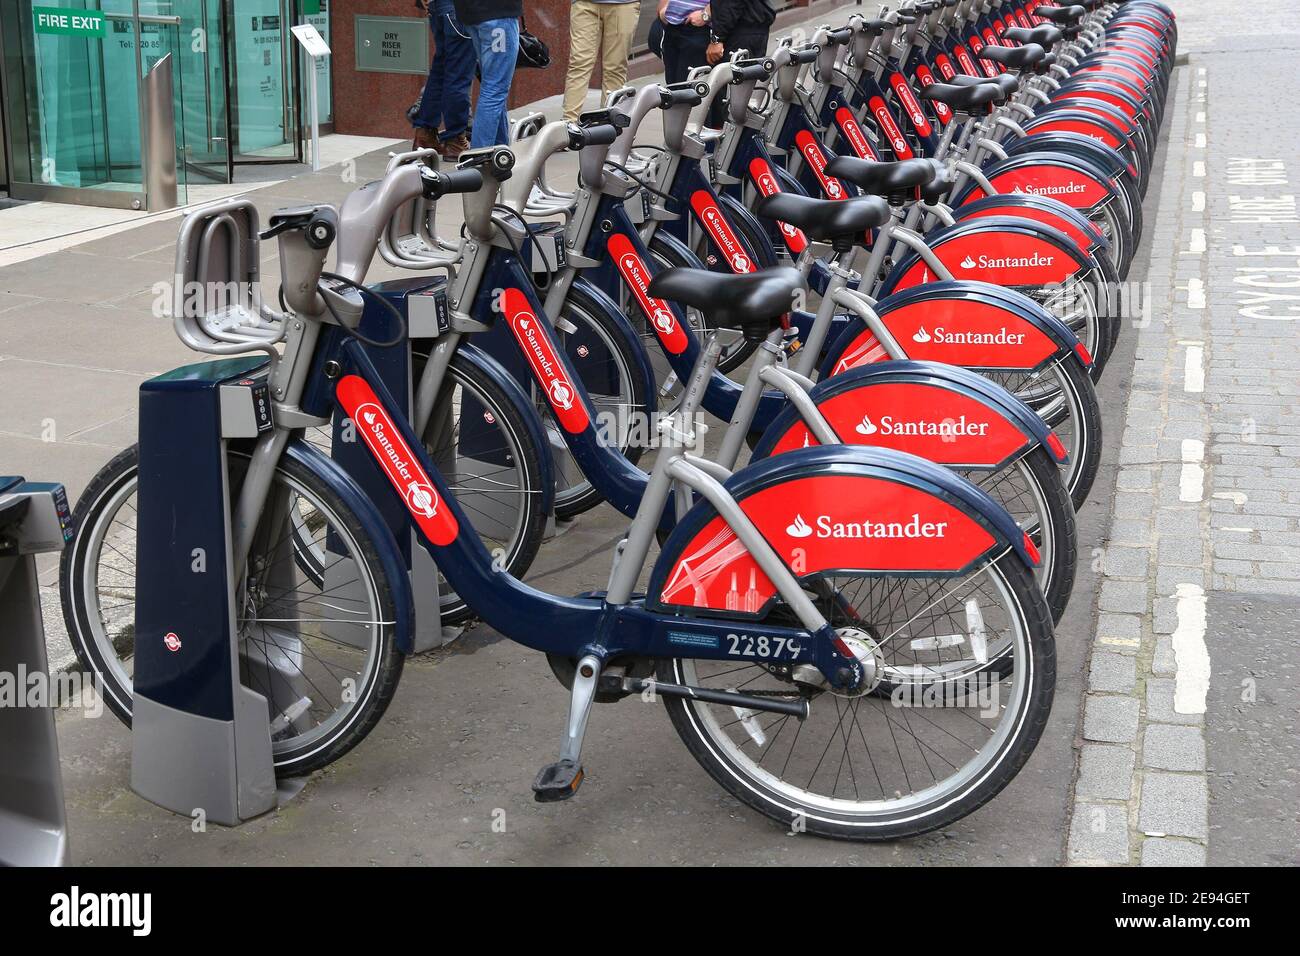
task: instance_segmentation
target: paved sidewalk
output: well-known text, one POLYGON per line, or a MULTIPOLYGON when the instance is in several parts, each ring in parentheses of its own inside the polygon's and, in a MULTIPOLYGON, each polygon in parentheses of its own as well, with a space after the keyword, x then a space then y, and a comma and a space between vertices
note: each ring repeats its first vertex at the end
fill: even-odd
POLYGON ((1148 275, 1153 321, 1133 331, 1137 346, 1108 541, 1093 557, 1102 579, 1068 849, 1070 863, 1167 865, 1300 863, 1295 679, 1300 670, 1300 574, 1300 331, 1300 221, 1296 206, 1300 125, 1293 111, 1275 109, 1277 94, 1296 88, 1299 36, 1274 5, 1253 1, 1231 6, 1186 0, 1177 4, 1185 65, 1177 69, 1165 121, 1168 139, 1158 200, 1147 204, 1152 257, 1148 275))

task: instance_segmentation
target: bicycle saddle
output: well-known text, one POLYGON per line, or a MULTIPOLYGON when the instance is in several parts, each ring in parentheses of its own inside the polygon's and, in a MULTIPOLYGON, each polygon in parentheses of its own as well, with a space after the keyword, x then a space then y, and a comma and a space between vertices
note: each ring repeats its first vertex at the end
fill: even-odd
POLYGON ((726 275, 705 270, 678 267, 665 270, 654 277, 649 286, 650 295, 675 301, 701 309, 713 326, 741 331, 746 340, 761 342, 774 329, 782 325, 784 317, 791 309, 794 297, 805 286, 801 274, 793 268, 781 267, 748 274, 726 275))
POLYGON ((858 237, 867 230, 881 226, 890 218, 890 211, 887 204, 877 196, 852 197, 846 200, 830 200, 783 192, 763 197, 754 208, 760 216, 779 220, 800 228, 814 240, 829 241, 843 237, 858 237))
POLYGON ((985 84, 995 85, 1000 88, 1009 96, 1017 92, 1020 87, 1019 79, 1015 74, 1003 73, 992 77, 971 76, 966 74, 958 74, 944 81, 948 85, 964 87, 985 84))
POLYGON ((1016 47, 1003 47, 985 46, 978 55, 1011 69, 1021 69, 1033 66, 1043 59, 1047 51, 1041 46, 1035 43, 1029 43, 1016 47))
POLYGON ((1005 30, 1003 34, 1004 38, 1023 44, 1036 44, 1046 49, 1052 47, 1062 39, 1065 35, 1059 28, 1046 24, 1029 29, 1016 27, 1005 30))
POLYGON ((836 156, 827 166, 828 174, 847 180, 872 196, 884 196, 895 202, 916 197, 918 188, 929 184, 935 175, 935 169, 927 159, 914 159, 892 162, 878 162, 846 156, 836 156))
POLYGON ((988 109, 992 104, 1003 102, 1008 96, 996 83, 982 83, 970 86, 959 86, 942 83, 933 83, 923 88, 918 94, 921 98, 944 103, 955 110, 970 113, 988 109))
POLYGON ((1035 8, 1035 14, 1058 24, 1072 24, 1082 19, 1087 12, 1082 5, 1060 6, 1042 5, 1035 8))

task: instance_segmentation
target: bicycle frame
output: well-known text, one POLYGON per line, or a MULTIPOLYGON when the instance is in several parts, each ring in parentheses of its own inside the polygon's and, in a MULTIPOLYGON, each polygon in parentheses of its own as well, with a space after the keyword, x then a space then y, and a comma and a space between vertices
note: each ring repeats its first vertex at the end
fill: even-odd
MULTIPOLYGON (((715 506, 804 625, 801 629, 746 621, 746 634, 765 637, 783 649, 782 662, 812 664, 831 680, 841 667, 860 668, 853 656, 836 650, 832 629, 801 588, 792 573, 718 481, 696 466, 682 450, 691 440, 676 418, 616 563, 606 595, 563 598, 539 591, 497 569, 436 466, 431 461, 357 339, 335 335, 317 360, 306 403, 320 414, 327 410, 316 403, 330 400, 357 424, 357 431, 407 510, 420 539, 454 589, 478 611, 486 623, 517 642, 546 653, 575 658, 591 655, 603 660, 621 656, 657 658, 680 656, 686 648, 694 658, 730 660, 737 622, 658 614, 632 601, 632 590, 649 554, 658 520, 670 501, 672 481, 683 484, 715 506), (336 367, 332 379, 326 367, 336 367)), ((506 321, 516 323, 534 318, 524 295, 506 295, 506 321)))

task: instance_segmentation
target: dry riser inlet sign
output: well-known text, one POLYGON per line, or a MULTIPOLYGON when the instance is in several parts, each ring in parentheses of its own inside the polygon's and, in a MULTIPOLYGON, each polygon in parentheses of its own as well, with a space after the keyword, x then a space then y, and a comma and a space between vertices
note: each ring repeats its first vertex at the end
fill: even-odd
POLYGON ((105 19, 101 12, 52 7, 32 7, 35 33, 85 37, 102 39, 106 34, 105 19))

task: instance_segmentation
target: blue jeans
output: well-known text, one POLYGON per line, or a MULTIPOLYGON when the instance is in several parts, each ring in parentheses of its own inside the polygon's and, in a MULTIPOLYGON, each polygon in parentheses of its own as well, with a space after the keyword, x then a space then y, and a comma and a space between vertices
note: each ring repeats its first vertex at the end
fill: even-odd
POLYGON ((437 131, 442 126, 441 140, 448 140, 467 132, 469 123, 470 91, 474 77, 476 57, 474 44, 469 37, 469 31, 458 23, 451 0, 435 0, 429 4, 430 26, 435 46, 435 52, 413 126, 437 131))
POLYGON ((519 25, 516 19, 503 18, 490 20, 463 27, 471 35, 476 49, 480 72, 480 90, 474 118, 471 148, 508 144, 509 135, 507 100, 518 56, 519 38, 519 25))

